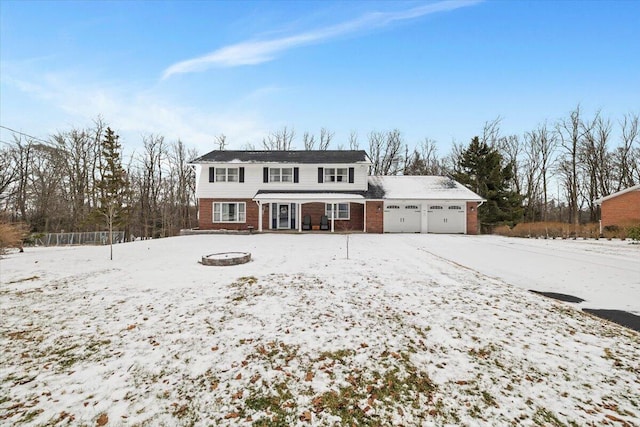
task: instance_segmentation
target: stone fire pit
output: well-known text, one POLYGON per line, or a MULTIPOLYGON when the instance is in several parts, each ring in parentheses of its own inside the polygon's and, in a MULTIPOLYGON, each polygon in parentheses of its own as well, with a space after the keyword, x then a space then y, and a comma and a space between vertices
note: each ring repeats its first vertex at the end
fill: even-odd
POLYGON ((209 266, 227 266, 243 264, 249 262, 251 259, 251 253, 247 252, 226 252, 222 253, 219 253, 202 256, 201 264, 209 266))

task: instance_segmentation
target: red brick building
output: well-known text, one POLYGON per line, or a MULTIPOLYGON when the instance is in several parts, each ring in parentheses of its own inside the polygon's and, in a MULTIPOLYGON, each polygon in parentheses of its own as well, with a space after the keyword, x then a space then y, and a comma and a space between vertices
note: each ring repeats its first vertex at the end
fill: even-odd
POLYGON ((640 184, 639 184, 604 197, 595 201, 601 208, 601 228, 612 226, 624 226, 634 224, 640 224, 640 184))

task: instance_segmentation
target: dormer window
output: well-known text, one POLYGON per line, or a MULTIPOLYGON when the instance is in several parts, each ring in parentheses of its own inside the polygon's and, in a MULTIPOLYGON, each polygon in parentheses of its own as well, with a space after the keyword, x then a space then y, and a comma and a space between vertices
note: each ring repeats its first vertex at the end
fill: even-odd
POLYGON ((331 182, 348 182, 348 168, 324 168, 324 182, 328 183, 331 182))

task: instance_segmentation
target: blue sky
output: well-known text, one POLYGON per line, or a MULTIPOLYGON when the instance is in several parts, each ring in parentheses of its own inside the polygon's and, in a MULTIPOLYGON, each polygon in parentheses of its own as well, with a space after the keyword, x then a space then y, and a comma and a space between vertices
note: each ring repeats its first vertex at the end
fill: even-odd
MULTIPOLYGON (((0 124, 42 138, 60 130, 89 126, 99 114, 119 133, 126 148, 135 150, 144 134, 161 134, 171 141, 179 138, 202 153, 214 149, 214 136, 225 133, 230 149, 241 149, 252 143, 260 149, 262 137, 286 125, 297 132, 297 148, 302 148, 301 136, 306 130, 317 135, 323 126, 334 132, 334 146, 346 145, 350 131, 357 131, 361 148, 367 148, 367 133, 399 128, 410 146, 426 138, 437 140, 441 155, 447 153, 453 141, 466 143, 482 130, 483 123, 501 115, 503 132, 522 134, 544 121, 565 117, 579 102, 588 115, 599 109, 615 122, 628 112, 640 113, 640 1, 461 1, 455 2, 283 1, 108 1, 0 1, 0 124)), ((0 141, 10 140, 12 134, 0 128, 0 141)))

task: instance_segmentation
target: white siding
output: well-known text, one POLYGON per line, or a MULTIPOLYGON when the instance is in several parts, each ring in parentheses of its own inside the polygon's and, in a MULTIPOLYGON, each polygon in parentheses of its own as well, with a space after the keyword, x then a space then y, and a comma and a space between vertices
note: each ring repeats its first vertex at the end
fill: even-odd
POLYGON ((306 191, 366 191, 368 186, 368 165, 358 164, 287 164, 227 163, 214 163, 210 164, 196 164, 196 198, 252 198, 260 190, 276 190, 289 191, 293 190, 306 191), (299 183, 263 183, 263 167, 299 167, 299 183), (318 183, 318 167, 329 168, 345 168, 354 167, 354 183, 318 183), (245 167, 244 183, 234 182, 209 182, 209 167, 219 168, 232 167, 245 167))

